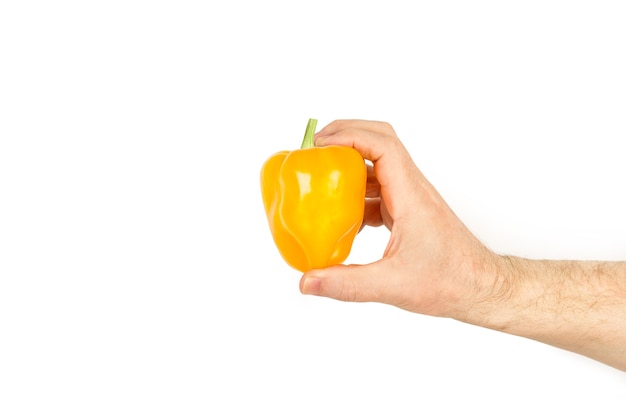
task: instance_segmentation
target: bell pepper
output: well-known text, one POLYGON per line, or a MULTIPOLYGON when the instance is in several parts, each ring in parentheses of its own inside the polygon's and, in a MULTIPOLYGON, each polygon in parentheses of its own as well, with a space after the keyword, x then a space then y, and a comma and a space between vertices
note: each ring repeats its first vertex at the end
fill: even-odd
POLYGON ((274 242, 279 252, 288 265, 302 272, 312 269, 323 268, 344 262, 350 253, 354 239, 363 221, 367 172, 364 160, 358 151, 350 147, 333 145, 322 147, 314 147, 314 134, 317 121, 310 118, 300 149, 278 152, 267 159, 261 169, 261 190, 266 215, 274 242))

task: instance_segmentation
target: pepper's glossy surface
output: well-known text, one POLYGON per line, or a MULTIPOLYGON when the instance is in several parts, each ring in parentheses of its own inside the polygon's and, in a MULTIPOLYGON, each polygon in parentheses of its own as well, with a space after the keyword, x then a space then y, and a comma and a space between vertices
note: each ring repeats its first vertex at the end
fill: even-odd
POLYGON ((302 272, 341 263, 348 257, 355 237, 363 220, 366 179, 366 167, 362 157, 354 148, 339 146, 326 146, 279 152, 270 157, 263 166, 261 173, 261 186, 264 205, 270 229, 275 243, 284 260, 292 267, 302 272))

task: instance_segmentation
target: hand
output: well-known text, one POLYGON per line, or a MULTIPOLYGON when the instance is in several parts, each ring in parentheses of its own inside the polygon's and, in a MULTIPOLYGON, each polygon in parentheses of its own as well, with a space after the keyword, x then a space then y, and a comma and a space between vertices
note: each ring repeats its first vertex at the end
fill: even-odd
POLYGON ((626 371, 626 262, 570 261, 533 260, 495 254, 487 248, 465 227, 415 165, 391 126, 385 122, 355 121, 334 121, 316 135, 317 146, 340 145, 355 147, 365 159, 373 163, 369 170, 364 219, 364 225, 377 226, 383 224, 391 230, 390 238, 382 259, 366 265, 341 265, 305 272, 300 281, 300 292, 348 301, 370 301, 386 303, 414 312, 453 319, 535 340, 578 353, 626 371))
POLYGON ((382 259, 367 265, 340 265, 306 272, 301 279, 300 288, 302 293, 329 297, 345 301, 371 301, 387 303, 413 312, 450 317, 460 310, 460 304, 466 303, 469 295, 482 286, 477 280, 486 260, 496 258, 465 227, 419 170, 389 124, 381 122, 354 120, 332 122, 315 135, 316 146, 340 145, 353 147, 374 166, 369 166, 364 219, 364 225, 375 226, 385 225, 392 232, 382 259))

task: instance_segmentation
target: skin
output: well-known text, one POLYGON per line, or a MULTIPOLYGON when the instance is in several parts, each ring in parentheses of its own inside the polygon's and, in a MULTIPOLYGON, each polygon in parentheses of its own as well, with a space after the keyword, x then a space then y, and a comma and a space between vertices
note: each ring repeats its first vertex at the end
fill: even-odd
POLYGON ((474 236, 453 212, 416 166, 389 123, 360 120, 338 120, 329 124, 315 135, 316 146, 339 145, 354 147, 369 162, 364 226, 386 226, 390 231, 390 238, 382 259, 366 265, 341 265, 305 272, 300 281, 300 289, 303 294, 322 296, 344 301, 385 303, 416 313, 448 318, 531 339, 584 355, 626 372, 626 262, 565 261, 535 260, 499 255, 490 250, 474 236))

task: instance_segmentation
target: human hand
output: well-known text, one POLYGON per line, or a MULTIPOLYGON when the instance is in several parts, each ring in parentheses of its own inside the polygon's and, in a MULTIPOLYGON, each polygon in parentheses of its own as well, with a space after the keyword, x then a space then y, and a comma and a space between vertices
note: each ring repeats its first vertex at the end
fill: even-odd
POLYGON ((449 318, 532 339, 588 356, 626 372, 626 333, 623 323, 626 312, 626 262, 532 260, 516 257, 498 255, 485 247, 462 223, 419 170, 389 124, 380 122, 356 120, 345 120, 332 122, 316 135, 317 146, 340 145, 353 147, 374 164, 368 171, 364 224, 372 226, 386 225, 390 230, 390 239, 381 259, 367 265, 340 265, 304 272, 300 282, 300 292, 347 301, 369 301, 386 303, 417 313, 449 318))
POLYGON ((369 165, 364 218, 364 225, 375 226, 385 225, 392 232, 382 259, 366 265, 339 265, 307 272, 301 277, 300 288, 302 293, 323 296, 345 301, 370 301, 387 303, 410 311, 437 316, 458 317, 468 302, 468 298, 477 295, 477 289, 481 288, 485 270, 496 256, 481 244, 466 228, 416 166, 389 123, 358 120, 339 120, 331 123, 315 135, 316 146, 339 145, 354 147, 367 160, 372 162, 373 166, 369 165))

